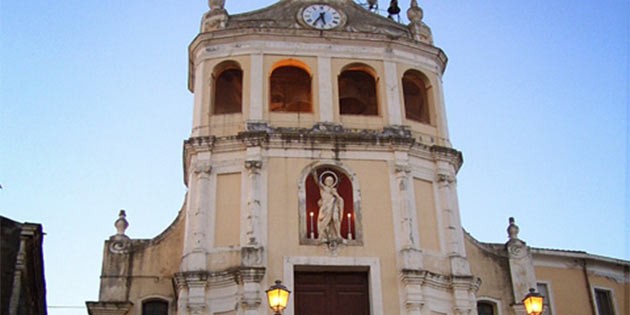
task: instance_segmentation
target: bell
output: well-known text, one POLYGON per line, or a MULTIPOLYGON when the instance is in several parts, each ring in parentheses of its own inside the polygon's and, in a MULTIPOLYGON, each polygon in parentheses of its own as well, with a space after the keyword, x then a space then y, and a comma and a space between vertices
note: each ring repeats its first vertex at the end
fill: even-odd
POLYGON ((387 11, 388 12, 390 17, 394 15, 398 15, 401 11, 400 7, 398 5, 398 1, 396 0, 392 0, 390 3, 390 5, 387 11))

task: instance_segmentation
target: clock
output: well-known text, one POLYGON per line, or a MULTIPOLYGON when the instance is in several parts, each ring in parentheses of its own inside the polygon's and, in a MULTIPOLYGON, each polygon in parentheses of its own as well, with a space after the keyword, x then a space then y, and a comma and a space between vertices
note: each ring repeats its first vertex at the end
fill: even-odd
POLYGON ((326 4, 313 4, 303 8, 299 14, 298 18, 306 25, 321 30, 329 30, 344 24, 345 20, 345 16, 338 10, 326 4))

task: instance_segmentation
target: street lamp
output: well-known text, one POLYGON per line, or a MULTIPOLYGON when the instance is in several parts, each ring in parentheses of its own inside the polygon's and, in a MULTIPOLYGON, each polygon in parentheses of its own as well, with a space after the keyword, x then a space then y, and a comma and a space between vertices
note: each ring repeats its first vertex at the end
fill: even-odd
POLYGON ((286 287, 282 285, 280 280, 276 280, 274 285, 269 288, 266 292, 268 298, 268 302, 270 307, 275 313, 274 315, 281 315, 281 311, 285 309, 288 303, 290 292, 286 287))
POLYGON ((527 295, 522 301, 526 309, 527 315, 538 315, 542 314, 543 310, 543 297, 532 288, 530 288, 530 292, 527 295))

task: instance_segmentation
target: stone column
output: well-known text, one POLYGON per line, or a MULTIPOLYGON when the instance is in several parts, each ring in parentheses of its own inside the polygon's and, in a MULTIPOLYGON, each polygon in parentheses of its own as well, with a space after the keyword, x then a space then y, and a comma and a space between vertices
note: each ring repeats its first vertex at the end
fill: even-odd
POLYGON ((318 68, 318 76, 319 98, 319 113, 320 117, 318 121, 326 123, 332 123, 334 119, 333 100, 333 92, 332 81, 333 79, 331 67, 331 58, 327 56, 320 56, 317 58, 318 68))
POLYGON ((245 168, 247 171, 248 182, 247 183, 247 195, 246 218, 246 233, 247 245, 261 245, 260 230, 260 214, 261 210, 260 189, 260 181, 262 161, 258 160, 247 160, 245 163, 245 168))
POLYGON ((426 271, 412 270, 403 270, 400 276, 405 296, 404 297, 404 303, 403 308, 406 312, 403 314, 414 315, 424 315, 429 310, 424 308, 426 302, 424 297, 423 286, 426 279, 426 271))
POLYGON ((469 264, 465 256, 463 233, 460 221, 457 201, 456 184, 456 179, 454 175, 441 172, 438 176, 439 193, 444 221, 447 253, 450 259, 452 275, 462 275, 467 276, 471 274, 469 264))
POLYGON ((250 105, 249 120, 254 121, 263 121, 264 94, 263 85, 266 79, 264 73, 264 59, 262 53, 253 53, 250 58, 250 105))
POLYGON ((529 292, 530 287, 536 289, 536 279, 532 256, 525 242, 518 238, 519 228, 515 223, 515 219, 510 217, 507 231, 510 240, 506 243, 506 248, 508 253, 510 273, 514 300, 517 304, 511 306, 517 315, 525 314, 524 306, 520 302, 529 292))
POLYGON ((422 311, 425 302, 422 285, 423 261, 422 253, 419 247, 419 243, 417 227, 417 222, 415 219, 415 206, 412 202, 413 198, 413 191, 410 178, 411 169, 403 155, 403 160, 398 160, 394 166, 396 202, 394 204, 394 211, 397 211, 398 224, 395 228, 397 231, 400 246, 399 251, 400 280, 400 284, 403 291, 403 305, 400 306, 405 310, 405 314, 416 315, 420 315, 422 311))
POLYGON ((443 84, 441 76, 438 75, 435 81, 435 87, 436 91, 434 92, 435 100, 435 108, 438 112, 436 116, 438 120, 437 124, 438 132, 438 145, 448 147, 452 147, 449 138, 449 134, 448 123, 446 115, 445 103, 443 91, 443 84))
POLYGON ((245 315, 259 315, 263 296, 263 290, 261 283, 265 274, 265 268, 261 267, 246 267, 241 269, 240 273, 242 286, 242 290, 241 307, 245 315))
POLYGON ((207 272, 184 272, 175 274, 175 281, 178 291, 178 315, 200 315, 213 314, 207 303, 206 290, 208 283, 208 276, 207 272))
POLYGON ((207 261, 206 256, 208 245, 208 223, 210 184, 210 174, 212 168, 209 159, 201 160, 198 155, 193 164, 193 173, 191 177, 191 203, 187 205, 187 230, 185 243, 185 249, 182 267, 183 271, 197 271, 206 270, 207 266, 207 261))
POLYGON ((402 125, 402 115, 401 111, 402 105, 400 97, 400 87, 399 83, 400 79, 397 72, 396 64, 391 61, 385 61, 385 80, 386 96, 388 112, 389 122, 388 120, 389 125, 402 125))
POLYGON ((421 251, 419 247, 419 242, 417 228, 417 223, 415 219, 415 205, 412 204, 413 196, 412 187, 410 183, 410 172, 411 170, 407 162, 399 161, 394 165, 395 185, 395 190, 396 200, 394 204, 394 208, 397 212, 397 216, 399 223, 397 227, 397 233, 399 236, 400 266, 403 270, 406 269, 419 270, 423 268, 423 260, 421 251))
POLYGON ((202 135, 202 130, 208 119, 206 116, 210 117, 209 116, 210 107, 205 104, 203 100, 205 81, 205 73, 204 68, 205 64, 205 60, 201 60, 194 65, 194 99, 193 116, 192 137, 197 137, 202 135))

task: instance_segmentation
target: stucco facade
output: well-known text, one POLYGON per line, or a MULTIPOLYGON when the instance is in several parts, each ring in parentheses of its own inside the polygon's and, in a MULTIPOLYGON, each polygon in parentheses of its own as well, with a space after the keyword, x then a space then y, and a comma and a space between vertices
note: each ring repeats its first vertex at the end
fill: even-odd
MULTIPOLYGON (((565 280, 553 268, 568 272, 567 277, 580 277, 579 270, 565 265, 564 256, 529 248, 513 234, 505 247, 480 243, 465 234, 461 224, 457 199, 456 175, 462 164, 462 154, 450 145, 442 85, 447 60, 443 51, 433 45, 430 29, 422 21, 422 11, 414 0, 407 13, 411 22, 408 26, 380 16, 348 0, 284 0, 266 9, 230 16, 223 7, 224 1, 209 1, 211 10, 202 17, 201 31, 190 45, 189 89, 194 94, 192 135, 184 144, 184 177, 188 190, 185 203, 171 227, 153 240, 131 240, 125 233, 128 224, 123 211, 116 223, 117 233, 105 243, 99 302, 87 302, 90 314, 142 314, 146 301, 159 301, 173 314, 268 314, 264 290, 280 278, 290 289, 296 285, 296 274, 304 270, 361 272, 367 275, 370 314, 477 314, 477 300, 481 297, 496 304, 498 314, 521 314, 520 299, 541 279, 561 289, 565 280), (335 201, 344 200, 337 216, 341 238, 324 238, 313 217, 322 222, 325 189, 339 190, 335 201), (303 17, 305 7, 316 4, 331 7, 343 17, 334 29, 323 31, 303 17), (295 76, 293 91, 277 87, 288 79, 279 75, 282 70, 295 76), (232 92, 229 107, 217 100, 232 92), (325 173, 336 181, 325 188, 325 173), (367 84, 352 86, 353 80, 366 80, 367 84), (412 95, 421 100, 413 104, 412 95)), ((598 267, 616 274, 615 280, 594 274, 589 285, 614 289, 619 315, 628 302, 628 262, 607 260, 598 267)), ((567 297, 556 292, 554 306, 561 315, 567 297)), ((293 294, 285 314, 295 314, 296 302, 293 294)), ((588 262, 604 260, 588 256, 588 262)))

